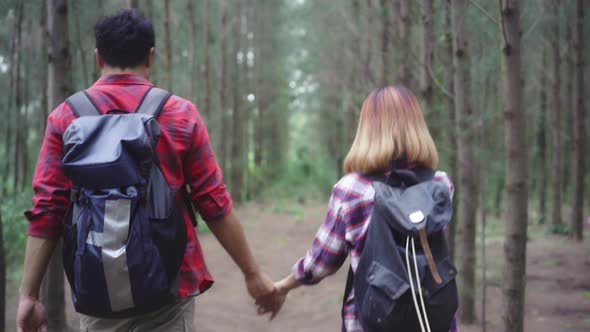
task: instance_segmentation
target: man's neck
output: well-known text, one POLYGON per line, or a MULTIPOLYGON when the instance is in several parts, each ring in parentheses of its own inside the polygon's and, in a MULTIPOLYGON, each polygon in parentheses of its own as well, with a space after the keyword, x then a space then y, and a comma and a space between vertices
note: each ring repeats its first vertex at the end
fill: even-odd
POLYGON ((150 73, 149 68, 145 66, 141 66, 129 68, 123 68, 113 67, 107 66, 105 65, 102 70, 102 75, 116 74, 120 74, 124 73, 137 75, 149 80, 150 73))

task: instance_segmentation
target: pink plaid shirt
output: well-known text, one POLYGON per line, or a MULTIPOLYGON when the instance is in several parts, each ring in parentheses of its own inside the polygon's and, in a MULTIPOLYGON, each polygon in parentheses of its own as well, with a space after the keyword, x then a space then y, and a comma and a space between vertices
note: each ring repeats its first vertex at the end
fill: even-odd
MULTIPOLYGON (((333 188, 326 219, 320 227, 316 235, 311 248, 294 266, 292 271, 296 279, 305 284, 309 285, 318 283, 324 278, 336 272, 343 264, 349 254, 353 273, 356 273, 370 219, 372 212, 375 192, 370 179, 358 173, 352 173, 344 176, 333 188)), ((364 332, 358 320, 354 303, 354 289, 343 304, 343 320, 345 331, 350 332, 364 332)), ((448 187, 452 197, 454 190, 453 184, 445 172, 437 171, 434 179, 445 183, 448 187)), ((458 326, 455 321, 450 332, 458 332, 458 326)))

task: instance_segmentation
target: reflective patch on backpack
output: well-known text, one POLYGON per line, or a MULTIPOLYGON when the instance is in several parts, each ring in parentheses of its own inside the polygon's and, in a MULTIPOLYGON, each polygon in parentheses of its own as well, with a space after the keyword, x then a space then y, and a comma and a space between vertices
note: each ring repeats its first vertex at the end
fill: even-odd
POLYGON ((118 311, 134 307, 134 304, 127 265, 126 243, 128 235, 130 219, 131 201, 124 199, 118 200, 107 200, 105 203, 105 208, 103 232, 102 257, 111 310, 118 311))

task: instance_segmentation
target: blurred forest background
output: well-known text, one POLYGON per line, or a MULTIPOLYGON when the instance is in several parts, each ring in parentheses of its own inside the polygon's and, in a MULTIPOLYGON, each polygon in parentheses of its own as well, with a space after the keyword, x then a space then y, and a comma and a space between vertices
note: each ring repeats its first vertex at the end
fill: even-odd
MULTIPOLYGON (((234 199, 240 203, 265 201, 287 214, 296 206, 326 201, 332 185, 343 175, 341 165, 356 131, 359 110, 368 92, 382 85, 405 84, 419 99, 441 157, 440 168, 450 173, 457 187, 455 226, 449 230, 449 244, 461 271, 461 320, 469 324, 476 321, 476 261, 486 237, 486 220, 506 230, 505 275, 509 280, 504 296, 517 300, 506 307, 522 316, 522 304, 527 225, 569 239, 583 240, 584 206, 588 209, 589 178, 584 176, 584 157, 590 150, 585 137, 590 118, 584 115, 589 88, 583 82, 588 73, 588 53, 583 47, 590 28, 584 0, 438 0, 68 0, 0 0, 0 162, 0 283, 14 289, 19 283, 27 224, 22 214, 30 205, 32 176, 48 113, 67 96, 92 84, 100 75, 94 61, 94 21, 125 7, 137 7, 153 22, 156 32, 156 58, 151 81, 194 102, 206 121, 217 156, 234 199)), ((505 331, 520 331, 523 327, 505 317, 505 331)), ((59 322, 64 307, 55 304, 51 317, 59 322)), ((0 300, 5 298, 3 285, 0 300)))

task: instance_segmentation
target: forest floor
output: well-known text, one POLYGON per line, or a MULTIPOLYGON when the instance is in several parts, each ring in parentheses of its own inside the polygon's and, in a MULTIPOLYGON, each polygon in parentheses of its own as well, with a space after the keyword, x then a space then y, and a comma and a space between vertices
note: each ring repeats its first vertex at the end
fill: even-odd
MULTIPOLYGON (((338 273, 314 287, 303 287, 292 292, 278 317, 272 322, 256 316, 253 302, 246 294, 242 274, 210 233, 199 235, 208 265, 217 282, 211 289, 197 298, 195 320, 198 332, 253 331, 322 331, 340 331, 340 309, 347 270, 344 266, 338 273)), ((543 332, 590 331, 590 240, 577 244, 562 236, 547 235, 540 226, 532 226, 529 233, 527 279, 526 331, 543 332)), ((277 279, 286 275, 295 261, 306 252, 319 225, 324 217, 326 205, 288 206, 274 205, 270 207, 259 204, 250 204, 238 209, 254 252, 263 268, 273 278, 277 279)), ((499 224, 492 221, 487 228, 489 235, 486 239, 487 261, 487 332, 499 331, 501 326, 502 239, 503 231, 499 224)), ((17 302, 15 286, 8 290, 9 305, 6 331, 14 331, 14 320, 17 302)), ((67 297, 69 325, 75 330, 79 324, 67 297)), ((479 323, 473 326, 461 325, 461 331, 473 332, 481 330, 479 323)), ((478 290, 478 312, 480 312, 480 290, 478 290)), ((586 224, 587 234, 590 226, 586 224)), ((478 263, 481 259, 478 252, 478 263)))

